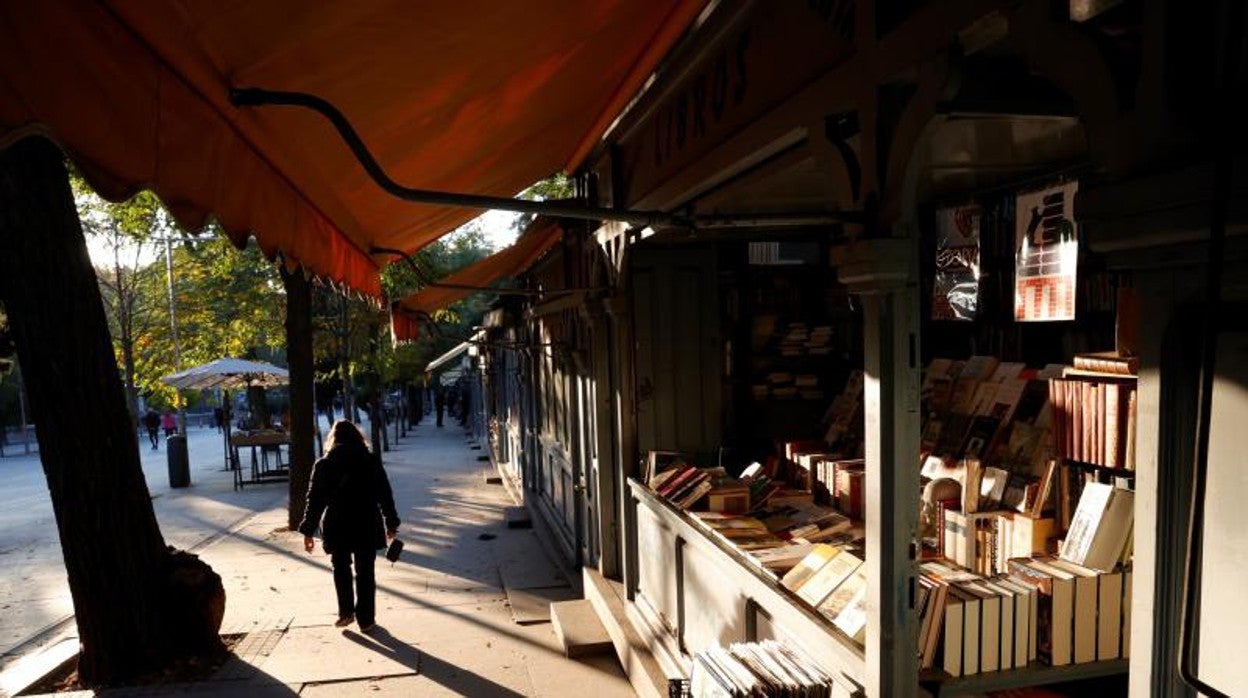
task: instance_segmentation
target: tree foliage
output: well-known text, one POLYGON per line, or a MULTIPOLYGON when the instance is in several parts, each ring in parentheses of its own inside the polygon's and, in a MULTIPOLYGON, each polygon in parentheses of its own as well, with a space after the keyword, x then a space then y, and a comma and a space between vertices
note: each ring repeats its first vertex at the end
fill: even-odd
MULTIPOLYGON (((441 279, 494 253, 477 221, 472 221, 453 233, 412 255, 413 262, 423 272, 419 275, 411 269, 411 265, 401 262, 392 264, 383 275, 383 286, 391 298, 400 299, 417 292, 426 285, 424 281, 441 279)), ((394 377, 401 380, 410 380, 421 374, 427 363, 467 338, 473 326, 478 325, 493 299, 493 293, 483 292, 473 294, 433 314, 434 326, 424 326, 417 342, 397 347, 394 351, 387 368, 394 377)))
POLYGON ((272 360, 284 347, 284 292, 275 266, 253 245, 237 251, 214 224, 195 237, 178 228, 155 195, 145 190, 123 203, 109 203, 94 195, 80 177, 73 177, 74 195, 84 230, 109 260, 102 264, 97 256, 96 271, 114 346, 132 412, 137 410, 137 397, 142 394, 159 406, 175 404, 176 393, 159 379, 177 369, 173 324, 176 320, 182 369, 228 355, 272 360), (173 287, 173 311, 171 316, 169 293, 173 287))

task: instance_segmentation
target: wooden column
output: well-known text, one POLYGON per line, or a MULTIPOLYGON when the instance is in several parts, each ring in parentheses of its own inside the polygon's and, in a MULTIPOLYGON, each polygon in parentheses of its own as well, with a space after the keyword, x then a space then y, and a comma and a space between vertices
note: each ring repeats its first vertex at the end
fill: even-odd
POLYGON ((915 531, 919 496, 917 457, 919 446, 919 385, 918 306, 915 243, 905 239, 866 240, 835 254, 838 277, 860 297, 864 307, 864 396, 866 475, 866 553, 868 618, 865 651, 865 692, 867 696, 912 696, 918 692, 917 629, 914 606, 916 575, 915 531))
POLYGON ((616 495, 621 535, 620 539, 621 573, 628 599, 633 600, 637 586, 637 525, 633 501, 626 483, 628 478, 637 475, 637 432, 634 401, 633 340, 631 307, 624 292, 604 299, 604 307, 612 327, 611 336, 613 344, 611 372, 613 377, 611 387, 612 427, 616 436, 613 449, 616 476, 621 485, 616 495))
POLYGON ((616 447, 615 416, 613 409, 615 384, 612 368, 612 328, 601 301, 596 298, 590 302, 588 318, 591 330, 591 345, 595 401, 591 407, 595 410, 597 464, 596 469, 597 479, 591 486, 597 487, 596 500, 599 518, 600 554, 599 570, 606 578, 619 579, 622 571, 620 536, 620 516, 622 496, 617 461, 616 447))

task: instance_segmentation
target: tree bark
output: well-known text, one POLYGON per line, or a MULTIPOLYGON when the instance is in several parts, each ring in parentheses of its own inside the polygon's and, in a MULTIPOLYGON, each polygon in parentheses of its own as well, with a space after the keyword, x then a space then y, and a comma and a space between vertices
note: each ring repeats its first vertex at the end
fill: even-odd
POLYGON ((152 507, 117 368, 99 289, 89 257, 60 151, 46 140, 28 137, 0 153, 0 293, 8 313, 12 335, 23 360, 23 370, 58 529, 82 647, 78 663, 79 678, 89 685, 124 682, 161 669, 180 658, 223 651, 217 632, 225 603, 219 577, 194 556, 167 550, 152 507))
POLYGON ((311 285, 300 269, 290 273, 283 268, 281 274, 286 290, 286 318, 285 323, 290 382, 289 393, 291 422, 290 429, 290 493, 288 511, 288 525, 294 530, 302 521, 314 455, 314 432, 317 417, 314 408, 314 367, 311 313, 311 285))

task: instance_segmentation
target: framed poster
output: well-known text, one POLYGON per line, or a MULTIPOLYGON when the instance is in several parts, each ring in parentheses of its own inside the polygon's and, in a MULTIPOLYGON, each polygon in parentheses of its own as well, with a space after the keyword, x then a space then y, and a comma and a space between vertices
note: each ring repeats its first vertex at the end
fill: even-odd
POLYGON ((1016 246, 1015 321, 1063 321, 1075 319, 1076 272, 1078 253, 1077 230, 1073 214, 1073 202, 1078 182, 1070 181, 1040 190, 1018 194, 1016 200, 1016 246))
POLYGON ((980 259, 980 230, 983 213, 982 208, 977 205, 943 208, 936 211, 937 242, 931 320, 971 321, 975 319, 979 297, 980 259))

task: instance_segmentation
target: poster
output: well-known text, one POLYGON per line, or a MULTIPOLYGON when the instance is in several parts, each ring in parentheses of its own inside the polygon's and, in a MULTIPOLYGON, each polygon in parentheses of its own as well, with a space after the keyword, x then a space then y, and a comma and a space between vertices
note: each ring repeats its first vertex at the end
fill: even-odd
POLYGON ((1078 253, 1077 231, 1073 214, 1074 198, 1078 182, 1070 181, 1037 191, 1019 194, 1016 200, 1016 245, 1015 320, 1020 321, 1062 321, 1075 319, 1076 272, 1078 253))
POLYGON ((980 258, 980 230, 983 213, 978 204, 958 207, 946 208, 936 210, 937 243, 933 289, 932 320, 970 321, 975 319, 979 296, 980 258))

